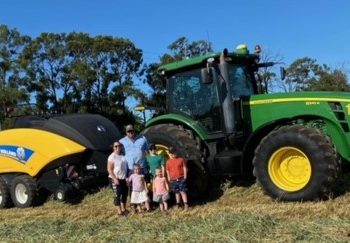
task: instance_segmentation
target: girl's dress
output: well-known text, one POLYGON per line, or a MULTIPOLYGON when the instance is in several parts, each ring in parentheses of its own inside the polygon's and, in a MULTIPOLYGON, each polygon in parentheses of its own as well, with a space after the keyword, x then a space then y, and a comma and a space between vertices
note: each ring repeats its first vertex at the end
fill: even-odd
POLYGON ((148 201, 148 197, 147 193, 145 189, 144 182, 144 175, 138 174, 132 174, 129 178, 129 180, 132 184, 131 203, 134 204, 139 204, 148 201))

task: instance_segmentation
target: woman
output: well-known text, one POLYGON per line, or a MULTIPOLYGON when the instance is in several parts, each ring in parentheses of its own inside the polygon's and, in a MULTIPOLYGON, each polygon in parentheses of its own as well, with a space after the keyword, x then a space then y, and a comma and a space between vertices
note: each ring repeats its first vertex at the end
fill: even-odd
POLYGON ((118 216, 125 215, 126 211, 125 207, 128 193, 128 189, 126 181, 127 173, 127 162, 125 158, 121 153, 122 149, 122 144, 117 141, 113 143, 113 152, 109 155, 108 159, 107 168, 112 189, 115 195, 114 203, 116 207, 118 216))

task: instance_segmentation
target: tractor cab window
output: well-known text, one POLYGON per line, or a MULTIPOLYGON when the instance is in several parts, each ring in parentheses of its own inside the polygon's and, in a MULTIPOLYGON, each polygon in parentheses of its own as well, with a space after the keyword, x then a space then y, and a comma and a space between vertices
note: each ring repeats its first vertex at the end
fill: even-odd
POLYGON ((229 82, 232 95, 233 98, 250 96, 255 93, 252 84, 251 76, 247 72, 245 67, 240 65, 233 65, 233 64, 229 66, 229 71, 228 69, 229 75, 229 82))
POLYGON ((168 94, 168 104, 170 112, 186 114, 196 120, 209 132, 217 131, 221 130, 220 113, 220 107, 217 89, 216 85, 214 83, 208 84, 203 84, 201 81, 201 76, 200 69, 192 70, 188 72, 179 73, 169 78, 167 96, 168 94))

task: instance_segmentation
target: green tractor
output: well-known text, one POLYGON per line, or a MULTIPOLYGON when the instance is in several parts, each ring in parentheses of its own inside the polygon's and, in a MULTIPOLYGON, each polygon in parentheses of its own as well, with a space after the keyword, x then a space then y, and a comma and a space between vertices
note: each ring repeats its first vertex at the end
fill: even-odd
MULTIPOLYGON (((172 146, 188 161, 189 173, 189 185, 191 194, 202 194, 206 189, 210 176, 229 176, 253 174, 265 193, 276 199, 286 201, 299 201, 325 199, 331 196, 340 173, 341 161, 350 161, 350 94, 342 92, 302 92, 267 94, 266 89, 257 75, 259 68, 272 66, 276 63, 259 63, 259 53, 250 54, 246 46, 241 46, 234 52, 229 52, 225 49, 222 53, 214 53, 192 58, 161 66, 160 70, 167 78, 167 102, 166 113, 148 120, 143 134, 162 151, 166 154, 168 147, 172 146)), ((281 72, 283 77, 286 72, 281 72)))

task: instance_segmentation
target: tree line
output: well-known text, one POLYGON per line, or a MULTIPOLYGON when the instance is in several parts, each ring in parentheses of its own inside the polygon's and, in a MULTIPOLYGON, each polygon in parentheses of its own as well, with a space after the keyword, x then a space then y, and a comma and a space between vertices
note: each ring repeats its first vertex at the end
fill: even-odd
MULTIPOLYGON (((212 44, 204 40, 190 41, 185 37, 180 37, 168 46, 168 52, 159 56, 159 61, 154 63, 143 63, 143 51, 135 46, 131 41, 125 38, 99 35, 93 37, 86 33, 42 33, 36 38, 21 34, 17 29, 10 29, 5 25, 0 25, 0 121, 4 119, 9 112, 15 115, 38 113, 65 113, 86 112, 102 114, 113 121, 118 121, 120 126, 132 122, 139 122, 138 118, 128 108, 126 103, 128 98, 132 98, 143 104, 151 106, 165 106, 165 79, 156 71, 160 65, 213 51, 212 44), (145 93, 137 82, 141 82, 152 89, 152 93, 145 93)), ((278 91, 287 92, 303 90, 331 90, 350 91, 346 73, 340 69, 332 69, 325 64, 321 65, 314 59, 306 57, 295 60, 288 68, 286 78, 283 82, 270 67, 260 71, 260 76, 270 91, 278 91)), ((263 52, 262 61, 276 61, 276 57, 263 52)))

